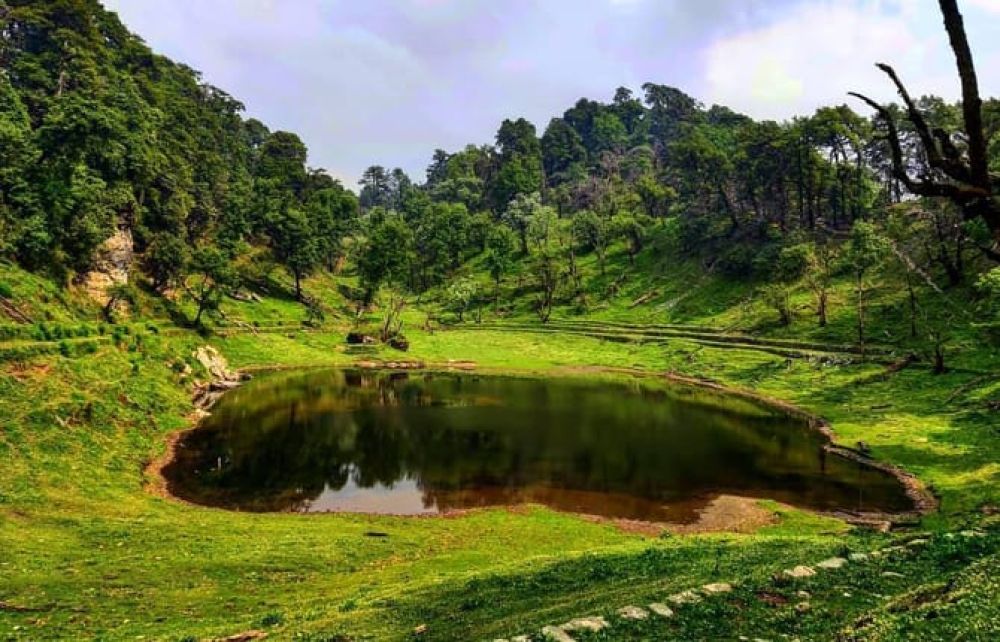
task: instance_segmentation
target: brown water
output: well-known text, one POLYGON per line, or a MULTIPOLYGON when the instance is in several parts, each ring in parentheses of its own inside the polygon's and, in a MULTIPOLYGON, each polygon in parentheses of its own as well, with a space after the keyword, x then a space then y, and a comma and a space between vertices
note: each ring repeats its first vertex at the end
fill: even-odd
POLYGON ((205 422, 180 443, 176 459, 164 470, 172 493, 195 503, 247 511, 352 512, 406 515, 435 514, 474 507, 536 503, 562 511, 659 522, 689 523, 712 500, 722 494, 773 499, 805 508, 898 511, 912 508, 899 483, 888 475, 823 452, 821 438, 806 422, 733 398, 684 387, 665 387, 659 382, 612 383, 566 379, 530 379, 453 374, 360 372, 336 370, 268 375, 226 395, 205 422))

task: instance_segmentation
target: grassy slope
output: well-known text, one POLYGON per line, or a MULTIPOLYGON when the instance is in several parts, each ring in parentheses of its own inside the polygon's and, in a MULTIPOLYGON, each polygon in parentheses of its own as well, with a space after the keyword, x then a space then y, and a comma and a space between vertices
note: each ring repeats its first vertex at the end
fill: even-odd
MULTIPOLYGON (((46 354, 0 366, 0 602, 29 611, 0 610, 0 637, 21 638, 177 639, 229 634, 255 627, 267 627, 275 638, 406 639, 417 624, 431 625, 423 639, 484 639, 536 630, 539 626, 652 598, 712 580, 741 578, 748 584, 768 585, 770 574, 788 565, 818 560, 844 549, 867 550, 884 538, 856 533, 845 539, 842 524, 792 511, 758 534, 650 539, 547 510, 489 510, 450 520, 341 516, 245 515, 180 505, 143 492, 143 463, 162 450, 165 435, 181 426, 190 407, 187 384, 170 366, 187 358, 199 337, 164 329, 155 333, 141 325, 96 346, 96 354, 46 354), (388 538, 366 537, 372 530, 390 533, 388 538)), ((801 404, 830 418, 845 444, 864 438, 879 457, 901 464, 933 484, 942 493, 943 513, 924 524, 934 530, 964 526, 982 503, 997 503, 997 429, 979 402, 997 392, 995 382, 975 386, 949 404, 945 401, 976 376, 961 372, 936 378, 918 369, 875 381, 876 365, 831 366, 752 351, 706 348, 677 339, 664 346, 612 343, 572 335, 453 330, 428 333, 411 329, 412 356, 433 361, 473 359, 488 368, 552 373, 580 366, 632 366, 656 371, 675 370, 757 390, 801 404)), ((835 598, 837 585, 828 588, 831 613, 798 620, 785 608, 766 610, 754 601, 727 605, 753 617, 754 625, 708 606, 665 631, 615 629, 630 639, 773 633, 828 636, 868 612, 881 639, 907 639, 915 629, 948 639, 948 626, 920 616, 920 610, 954 596, 939 592, 910 606, 905 596, 915 586, 852 570, 857 598, 835 598), (875 592, 902 600, 888 608, 875 592)), ((227 317, 267 325, 284 324, 288 331, 235 335, 214 340, 236 365, 324 365, 351 362, 341 344, 342 332, 305 332, 295 329, 305 314, 285 300, 270 298, 263 304, 227 304, 227 317)), ((602 318, 720 325, 737 316, 757 327, 764 315, 733 304, 747 289, 710 278, 680 303, 662 307, 691 277, 680 272, 636 285, 593 315, 602 318), (650 286, 663 289, 661 298, 638 310, 627 306, 650 286)), ((996 538, 908 561, 905 572, 930 587, 953 579, 965 592, 949 604, 949 626, 983 631, 1000 612, 995 585, 980 580, 995 558, 996 538)), ((31 312, 67 322, 94 318, 83 303, 50 299, 31 312)), ((18 301, 36 300, 44 283, 5 267, 0 278, 18 283, 18 301)), ((851 324, 842 310, 826 335, 797 327, 791 331, 833 341, 851 324)), ((313 285, 329 300, 336 298, 329 278, 313 285)), ((408 329, 422 325, 423 311, 408 314, 408 329)), ((986 360, 978 351, 967 359, 974 365, 986 360)), ((336 309, 327 321, 339 323, 336 309)))

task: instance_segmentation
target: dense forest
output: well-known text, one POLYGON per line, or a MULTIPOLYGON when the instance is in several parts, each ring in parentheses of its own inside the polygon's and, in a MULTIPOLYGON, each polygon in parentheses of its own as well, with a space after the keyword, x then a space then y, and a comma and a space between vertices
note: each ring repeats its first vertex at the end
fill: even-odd
MULTIPOLYGON (((804 279, 814 293, 818 323, 826 324, 830 275, 847 271, 858 276, 858 340, 864 342, 864 273, 887 257, 898 256, 908 285, 915 278, 956 286, 976 281, 987 294, 1000 288, 998 272, 987 272, 998 257, 996 202, 990 184, 1000 166, 1000 102, 990 99, 973 111, 933 96, 912 99, 890 67, 883 67, 899 89, 903 104, 882 106, 860 95, 875 111, 869 118, 842 104, 787 122, 757 121, 719 105, 707 107, 678 89, 649 82, 639 95, 620 87, 608 104, 583 98, 540 132, 524 117, 503 121, 492 144, 434 153, 423 181, 374 165, 363 174, 359 198, 323 171, 306 166, 307 148, 298 137, 244 117, 244 106, 188 68, 156 55, 95 0, 9 1, 1 7, 0 76, 0 254, 66 282, 88 271, 97 248, 118 230, 133 238, 140 284, 160 293, 182 293, 197 304, 196 323, 228 292, 256 282, 278 265, 290 274, 297 297, 312 306, 301 279, 317 270, 355 269, 359 276, 358 304, 370 305, 383 285, 417 294, 446 285, 443 295, 460 314, 474 301, 490 301, 502 311, 501 286, 519 264, 519 289, 530 289, 538 316, 545 322, 556 304, 589 305, 577 257, 594 254, 603 274, 608 247, 623 244, 632 259, 654 239, 724 275, 767 282, 761 293, 787 323, 787 284, 804 279), (490 293, 461 276, 472 258, 479 258, 495 284, 490 293)), ((124 284, 114 296, 129 299, 124 284)))

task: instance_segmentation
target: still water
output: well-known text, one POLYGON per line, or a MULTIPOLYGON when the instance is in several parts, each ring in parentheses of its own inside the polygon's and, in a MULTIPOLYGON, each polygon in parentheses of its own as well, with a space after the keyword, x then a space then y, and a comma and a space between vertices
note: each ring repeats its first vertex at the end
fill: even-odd
POLYGON ((436 514, 475 507, 537 503, 559 510, 607 517, 678 523, 692 522, 701 508, 721 494, 774 499, 804 508, 899 511, 912 508, 898 482, 888 475, 822 452, 820 436, 804 421, 741 400, 686 387, 666 387, 660 382, 611 383, 591 380, 514 378, 445 373, 400 373, 336 370, 270 374, 226 395, 199 428, 187 434, 165 472, 172 493, 195 503, 246 511, 353 512, 403 515, 436 514))

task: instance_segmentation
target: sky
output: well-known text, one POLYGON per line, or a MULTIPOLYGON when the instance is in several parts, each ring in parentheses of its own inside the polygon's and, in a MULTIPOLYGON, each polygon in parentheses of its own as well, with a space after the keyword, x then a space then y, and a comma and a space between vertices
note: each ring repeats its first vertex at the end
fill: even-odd
MULTIPOLYGON (((373 164, 402 168, 420 182, 435 148, 456 151, 468 144, 491 143, 503 118, 527 117, 542 131, 551 118, 560 115, 582 97, 609 102, 618 86, 627 86, 639 94, 646 81, 678 87, 707 105, 720 103, 759 119, 783 119, 812 113, 817 107, 848 102, 847 91, 858 90, 884 101, 894 98, 890 82, 872 66, 877 61, 891 62, 915 95, 932 93, 956 100, 960 94, 955 66, 935 0, 503 0, 102 0, 156 51, 202 72, 206 81, 232 94, 271 129, 297 132, 309 147, 309 166, 322 167, 354 189, 363 170, 373 164)), ((977 62, 983 95, 1000 97, 1000 0, 959 0, 977 62)))

